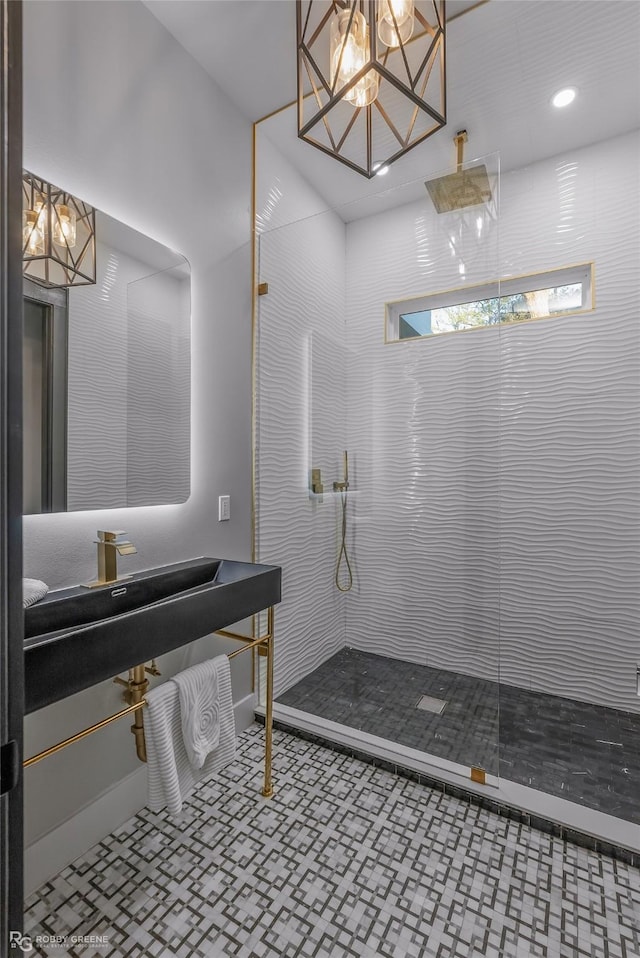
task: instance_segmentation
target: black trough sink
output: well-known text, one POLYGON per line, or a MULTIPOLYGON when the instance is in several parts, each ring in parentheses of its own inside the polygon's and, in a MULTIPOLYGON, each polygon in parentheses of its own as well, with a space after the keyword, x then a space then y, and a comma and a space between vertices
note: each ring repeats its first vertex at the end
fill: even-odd
POLYGON ((25 638, 79 626, 124 613, 201 585, 214 582, 221 564, 219 559, 199 558, 185 562, 136 573, 126 580, 97 588, 75 587, 51 592, 37 603, 25 610, 25 638))
POLYGON ((134 574, 130 580, 94 590, 78 587, 53 592, 25 612, 26 632, 24 644, 25 664, 25 715, 122 673, 132 666, 146 662, 250 616, 281 601, 281 569, 276 566, 205 557, 200 558, 134 574))

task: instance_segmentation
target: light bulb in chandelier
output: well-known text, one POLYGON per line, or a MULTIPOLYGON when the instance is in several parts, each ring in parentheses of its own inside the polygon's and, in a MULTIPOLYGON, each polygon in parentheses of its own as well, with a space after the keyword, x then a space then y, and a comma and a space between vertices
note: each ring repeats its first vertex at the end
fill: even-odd
MULTIPOLYGON (((330 78, 332 87, 338 92, 344 86, 353 80, 356 75, 364 68, 369 58, 368 29, 364 15, 360 12, 347 9, 336 15, 331 22, 330 43, 330 78)), ((358 107, 367 106, 375 100, 378 94, 378 74, 370 69, 342 98, 358 107)))
POLYGON ((36 210, 23 210, 23 249, 24 253, 30 256, 44 255, 45 249, 45 233, 41 226, 42 217, 40 212, 36 210))
POLYGON ((37 215, 37 229, 46 237, 48 227, 47 218, 47 205, 43 196, 37 195, 35 198, 33 208, 37 215))
POLYGON ((55 209, 53 230, 52 234, 53 242, 60 246, 66 247, 70 249, 74 248, 76 244, 76 213, 64 204, 56 204, 55 209))
POLYGON ((377 98, 378 92, 378 75, 373 71, 360 80, 349 93, 345 95, 345 99, 355 107, 362 107, 370 105, 377 98))
POLYGON ((414 29, 414 0, 380 0, 378 18, 378 37, 387 47, 394 48, 407 42, 412 36, 414 29))
POLYGON ((47 235, 47 208, 44 197, 37 193, 31 197, 32 208, 23 209, 23 252, 30 256, 37 256, 44 255, 47 235))

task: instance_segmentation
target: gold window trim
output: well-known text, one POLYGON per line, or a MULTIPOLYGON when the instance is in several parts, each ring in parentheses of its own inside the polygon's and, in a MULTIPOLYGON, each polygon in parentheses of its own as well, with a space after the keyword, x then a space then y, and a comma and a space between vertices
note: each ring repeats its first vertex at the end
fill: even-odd
MULTIPOLYGON (((391 345, 433 341, 453 335, 524 326, 532 323, 551 319, 558 320, 586 314, 594 311, 596 307, 595 294, 595 262, 591 260, 565 265, 544 270, 512 275, 496 279, 490 279, 477 283, 436 290, 389 301, 384 304, 384 345, 391 345), (485 290, 489 287, 497 286, 500 291, 503 284, 511 284, 520 280, 542 277, 581 268, 586 270, 588 267, 590 273, 589 306, 559 314, 549 314, 525 320, 517 320, 433 334, 418 335, 401 339, 389 337, 390 307, 395 307, 403 303, 410 303, 455 293, 470 293, 474 290, 485 290)), ((452 303, 448 305, 463 305, 452 303)), ((498 296, 504 295, 499 291, 498 296)), ((493 298, 485 296, 480 298, 493 298)))

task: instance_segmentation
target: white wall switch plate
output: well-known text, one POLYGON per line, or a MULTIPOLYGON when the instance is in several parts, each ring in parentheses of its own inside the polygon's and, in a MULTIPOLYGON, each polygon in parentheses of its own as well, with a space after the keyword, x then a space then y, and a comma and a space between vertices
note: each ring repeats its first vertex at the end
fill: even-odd
POLYGON ((221 495, 219 498, 218 521, 225 521, 230 519, 230 495, 221 495))

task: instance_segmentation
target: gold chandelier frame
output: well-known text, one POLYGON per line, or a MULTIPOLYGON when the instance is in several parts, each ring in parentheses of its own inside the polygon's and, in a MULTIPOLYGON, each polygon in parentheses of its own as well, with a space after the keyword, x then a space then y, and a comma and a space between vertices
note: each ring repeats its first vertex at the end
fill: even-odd
POLYGON ((379 4, 377 0, 297 0, 298 103, 298 135, 302 139, 368 178, 372 178, 380 167, 389 165, 443 127, 446 123, 445 0, 415 0, 414 14, 418 30, 407 42, 402 42, 392 3, 389 7, 398 39, 397 46, 389 47, 379 40, 376 27, 379 4), (354 32, 356 12, 365 15, 368 28, 366 63, 339 87, 339 69, 333 79, 328 67, 329 35, 332 20, 348 10, 349 14, 346 36, 354 32), (380 94, 367 106, 352 106, 346 100, 372 72, 377 75, 380 94), (412 108, 407 122, 394 117, 382 94, 383 88, 390 94, 398 93, 406 98, 412 108), (375 145, 381 137, 390 144, 383 152, 375 145), (336 123, 334 118, 342 106, 342 115, 336 123), (347 119, 345 107, 351 111, 347 119))

